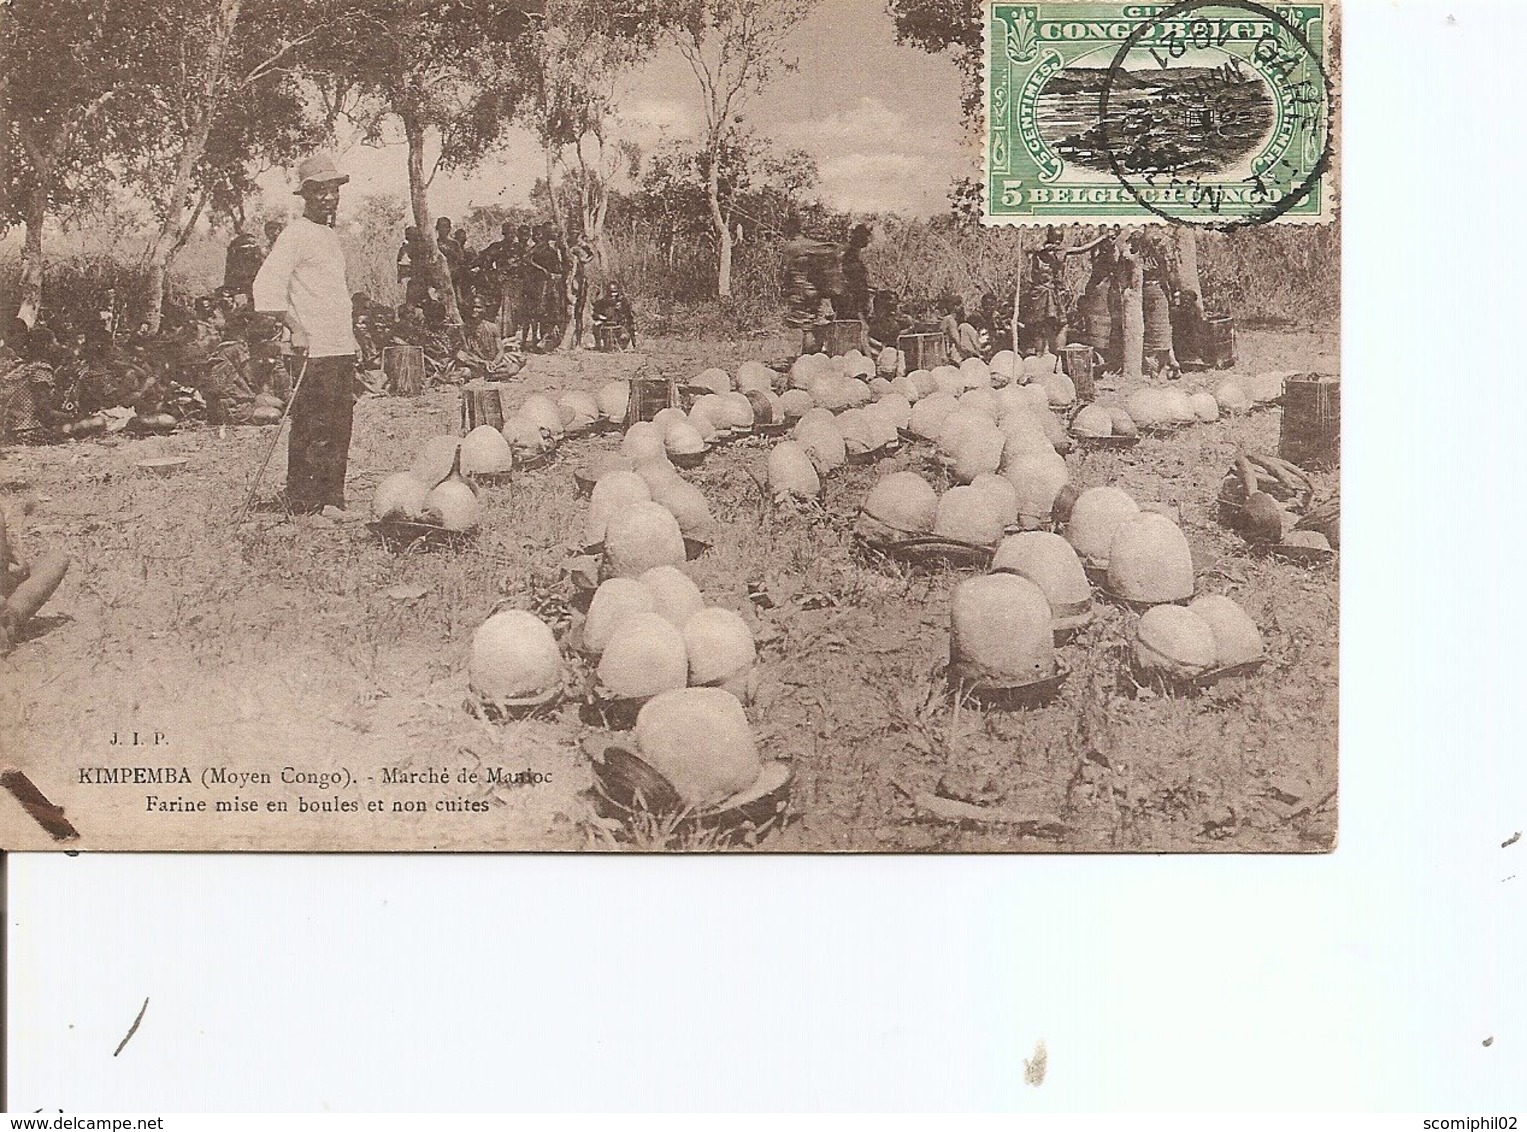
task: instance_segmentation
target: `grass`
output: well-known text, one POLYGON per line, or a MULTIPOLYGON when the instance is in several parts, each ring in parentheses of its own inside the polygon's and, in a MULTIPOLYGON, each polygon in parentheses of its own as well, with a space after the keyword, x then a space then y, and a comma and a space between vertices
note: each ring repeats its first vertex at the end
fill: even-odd
MULTIPOLYGON (((1134 614, 1109 606, 1061 654, 1072 673, 1052 706, 1013 714, 953 704, 943 681, 949 594, 962 573, 915 571, 857 548, 851 518, 875 478, 894 468, 924 468, 918 451, 828 476, 824 508, 773 507, 760 489, 768 448, 758 437, 716 451, 689 477, 705 492, 722 532, 691 571, 709 602, 742 612, 760 637, 761 693, 750 714, 762 751, 795 764, 792 820, 748 836, 659 820, 614 830, 593 811, 585 743, 601 739, 570 703, 538 719, 490 725, 465 710, 467 645, 475 628, 500 604, 561 616, 573 596, 560 570, 585 513, 569 470, 619 438, 572 439, 550 466, 483 490, 485 523, 474 545, 454 551, 389 553, 364 530, 258 512, 241 528, 232 522, 270 433, 246 427, 103 445, 95 441, 9 452, 1 477, 25 547, 63 548, 76 564, 48 609, 70 619, 16 653, 0 694, 28 759, 67 767, 105 731, 138 723, 173 732, 182 755, 279 766, 294 760, 376 774, 384 767, 531 765, 552 775, 546 786, 462 786, 460 792, 489 802, 488 815, 441 826, 402 816, 376 829, 377 845, 594 850, 1309 850, 1331 845, 1335 810, 1316 804, 1335 783, 1337 582, 1332 572, 1258 559, 1217 522, 1213 495, 1236 444, 1276 448, 1276 413, 1260 413, 1142 442, 1136 449, 1073 454, 1067 461, 1078 483, 1118 483, 1141 499, 1175 503, 1199 560, 1201 586, 1238 599, 1263 629, 1270 655, 1263 671, 1192 696, 1158 695, 1128 679, 1123 661, 1134 614), (1063 823, 1065 836, 929 821, 909 797, 943 787, 1063 823), (187 456, 191 466, 173 479, 147 478, 135 462, 159 453, 187 456)), ((358 406, 349 491, 360 508, 381 476, 407 466, 425 437, 456 426, 456 394, 444 390, 413 401, 371 398, 358 406)), ((665 373, 782 356, 789 343, 779 340, 664 340, 650 358, 665 373)), ((1247 368, 1334 368, 1334 336, 1243 335, 1247 368)), ((536 359, 519 389, 595 388, 637 355, 536 359)), ((293 849, 322 844, 332 829, 280 826, 293 849)), ((570 660, 567 686, 580 688, 587 668, 570 660)), ((274 490, 285 462, 279 451, 264 490, 274 490)))

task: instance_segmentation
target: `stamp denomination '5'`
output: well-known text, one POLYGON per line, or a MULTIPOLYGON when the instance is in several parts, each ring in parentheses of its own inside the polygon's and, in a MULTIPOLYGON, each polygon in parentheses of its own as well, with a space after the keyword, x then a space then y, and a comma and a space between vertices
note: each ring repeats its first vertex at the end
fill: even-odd
POLYGON ((1172 222, 1226 228, 1273 222, 1323 222, 1333 215, 1333 109, 1336 95, 1330 67, 1331 6, 1321 3, 1264 5, 1244 0, 1166 4, 1061 2, 1034 4, 993 3, 986 8, 986 221, 992 223, 1172 222))

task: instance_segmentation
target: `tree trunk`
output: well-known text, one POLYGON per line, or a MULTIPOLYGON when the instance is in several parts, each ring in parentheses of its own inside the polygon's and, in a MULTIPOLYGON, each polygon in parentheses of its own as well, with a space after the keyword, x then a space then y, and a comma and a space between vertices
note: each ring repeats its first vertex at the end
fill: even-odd
POLYGON ((169 207, 153 246, 149 266, 147 323, 152 334, 160 330, 168 272, 175 256, 182 247, 200 212, 200 206, 193 206, 190 200, 192 172, 204 152, 211 121, 209 114, 187 142, 178 164, 169 207))
POLYGON ((1201 359, 1203 352, 1203 331, 1206 321, 1206 312, 1199 272, 1196 242, 1196 232, 1191 225, 1180 225, 1176 237, 1176 267, 1174 285, 1181 294, 1188 311, 1191 335, 1185 350, 1179 348, 1179 361, 1201 359))
POLYGON ((183 246, 200 210, 194 203, 192 182, 195 169, 204 154, 209 134, 226 92, 223 79, 224 62, 238 22, 242 0, 220 0, 208 36, 199 91, 186 93, 192 101, 192 125, 178 159, 164 218, 152 247, 149 266, 147 323, 152 334, 160 330, 168 269, 175 255, 183 246))
POLYGON ((605 232, 605 223, 608 212, 608 195, 602 188, 597 190, 585 190, 583 216, 584 233, 590 240, 594 254, 594 262, 599 279, 606 277, 609 269, 609 247, 605 232))
POLYGON ((1128 252, 1126 261, 1129 271, 1127 284, 1122 290, 1121 304, 1123 325, 1122 340, 1122 376, 1127 380, 1140 380, 1143 375, 1144 343, 1143 290, 1143 265, 1137 252, 1128 252))
POLYGON ((1014 356, 1014 384, 1018 383, 1021 373, 1019 366, 1020 352, 1020 332, 1021 302, 1024 253, 1023 228, 1018 228, 1017 233, 1017 244, 1019 268, 1015 275, 1011 324, 1011 350, 1014 356))
MULTIPOLYGON (((547 194, 554 227, 565 247, 567 243, 567 229, 566 220, 558 198, 555 179, 555 148, 551 140, 544 142, 547 194)), ((567 285, 568 278, 565 274, 562 278, 561 304, 563 309, 564 327, 557 347, 564 350, 570 348, 573 330, 572 316, 573 306, 570 289, 567 285)))
POLYGON ((719 171, 720 147, 719 142, 711 146, 707 183, 707 199, 717 243, 717 276, 718 298, 729 298, 731 294, 732 238, 729 224, 720 207, 719 194, 719 171))
POLYGON ((40 310, 44 276, 42 232, 47 213, 48 189, 49 179, 38 169, 36 183, 28 195, 26 203, 25 235, 21 263, 20 299, 16 316, 30 327, 35 324, 40 310))
POLYGON ((411 208, 425 253, 429 278, 445 298, 447 324, 460 327, 462 319, 446 261, 439 247, 427 197, 426 179, 424 171, 424 126, 410 107, 399 107, 397 112, 404 126, 408 149, 407 160, 411 208))

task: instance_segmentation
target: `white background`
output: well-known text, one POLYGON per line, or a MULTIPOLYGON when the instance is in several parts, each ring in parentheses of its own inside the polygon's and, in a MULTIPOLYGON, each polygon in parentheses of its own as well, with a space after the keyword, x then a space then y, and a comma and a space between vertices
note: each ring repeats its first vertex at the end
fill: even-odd
POLYGON ((1522 741, 1524 361, 1527 176, 1520 119, 1527 5, 1351 3, 1346 8, 1344 160, 1344 503, 1341 847, 1324 857, 613 859, 18 856, 9 859, 9 1091, 13 1110, 675 1108, 1001 1108, 1043 1110, 1374 1109, 1488 1114, 1527 1107, 1527 840, 1500 848, 1527 820, 1522 741), (1050 1071, 1039 1089, 1023 1085, 1023 1061, 1043 1039, 1050 1071), (111 1054, 147 995, 144 1025, 118 1059, 111 1054))

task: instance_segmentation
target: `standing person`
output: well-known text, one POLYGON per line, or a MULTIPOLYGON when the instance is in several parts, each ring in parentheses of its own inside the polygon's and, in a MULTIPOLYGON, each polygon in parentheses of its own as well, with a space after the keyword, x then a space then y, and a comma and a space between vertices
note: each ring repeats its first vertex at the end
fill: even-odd
POLYGON ((1173 380, 1180 378, 1182 371, 1174 347, 1174 335, 1171 315, 1174 296, 1175 255, 1171 245, 1155 233, 1141 233, 1136 236, 1135 247, 1141 261, 1143 281, 1142 302, 1144 326, 1144 359, 1148 372, 1173 380))
POLYGON ((834 263, 830 270, 824 270, 824 250, 836 259, 836 247, 805 236, 800 218, 792 215, 785 220, 782 235, 786 238, 781 250, 783 269, 782 287, 786 300, 785 324, 802 330, 802 353, 815 352, 822 347, 822 326, 832 320, 831 297, 838 289, 832 285, 832 277, 841 275, 841 264, 834 263))
POLYGON ((530 256, 531 266, 537 274, 538 292, 537 308, 539 313, 538 335, 554 342, 565 319, 566 275, 566 256, 561 246, 559 236, 550 224, 543 224, 537 235, 537 243, 530 256))
POLYGON ((537 230, 528 225, 520 227, 521 236, 517 266, 517 278, 519 290, 519 318, 521 333, 520 344, 523 349, 531 350, 538 341, 541 331, 541 274, 534 265, 533 258, 539 245, 537 230))
POLYGON ((459 308, 463 318, 467 319, 467 311, 475 305, 477 298, 476 280, 477 276, 477 260, 468 245, 468 234, 464 228, 457 226, 451 240, 455 252, 454 271, 452 279, 453 287, 457 295, 459 308))
POLYGON ((834 297, 835 316, 840 319, 869 319, 871 312, 871 291, 867 267, 863 258, 864 249, 871 243, 872 234, 869 225, 860 224, 853 227, 848 244, 842 256, 841 270, 843 282, 842 292, 834 297))
POLYGON ((397 281, 405 285, 405 305, 421 308, 430 296, 426 260, 419 229, 415 226, 406 226, 404 240, 397 254, 397 281))
POLYGON ((1033 313, 1025 319, 1038 329, 1041 337, 1040 352, 1058 355, 1065 345, 1070 302, 1065 280, 1066 261, 1069 257, 1087 253, 1102 244, 1107 237, 1101 236, 1073 248, 1066 247, 1064 235, 1053 225, 1047 227, 1045 245, 1031 254, 1030 293, 1033 313))
POLYGON ((568 290, 572 308, 573 328, 572 344, 574 348, 582 348, 588 306, 589 264, 594 260, 594 248, 586 233, 581 233, 569 253, 568 290))
POLYGON ((254 235, 240 230, 227 247, 223 287, 234 294, 252 300, 252 283, 265 257, 266 251, 254 235))
POLYGON ((357 346, 352 327, 351 299, 343 250, 334 227, 341 186, 349 181, 328 154, 319 153, 302 161, 297 177, 305 211, 285 228, 254 281, 255 310, 281 316, 290 328, 302 382, 292 401, 285 504, 293 511, 345 510, 345 480, 353 422, 354 382, 357 346))
POLYGON ((485 296, 496 310, 500 338, 511 337, 514 331, 514 302, 512 279, 513 262, 517 254, 517 247, 514 238, 514 225, 505 221, 500 228, 501 237, 484 248, 479 258, 485 296))

